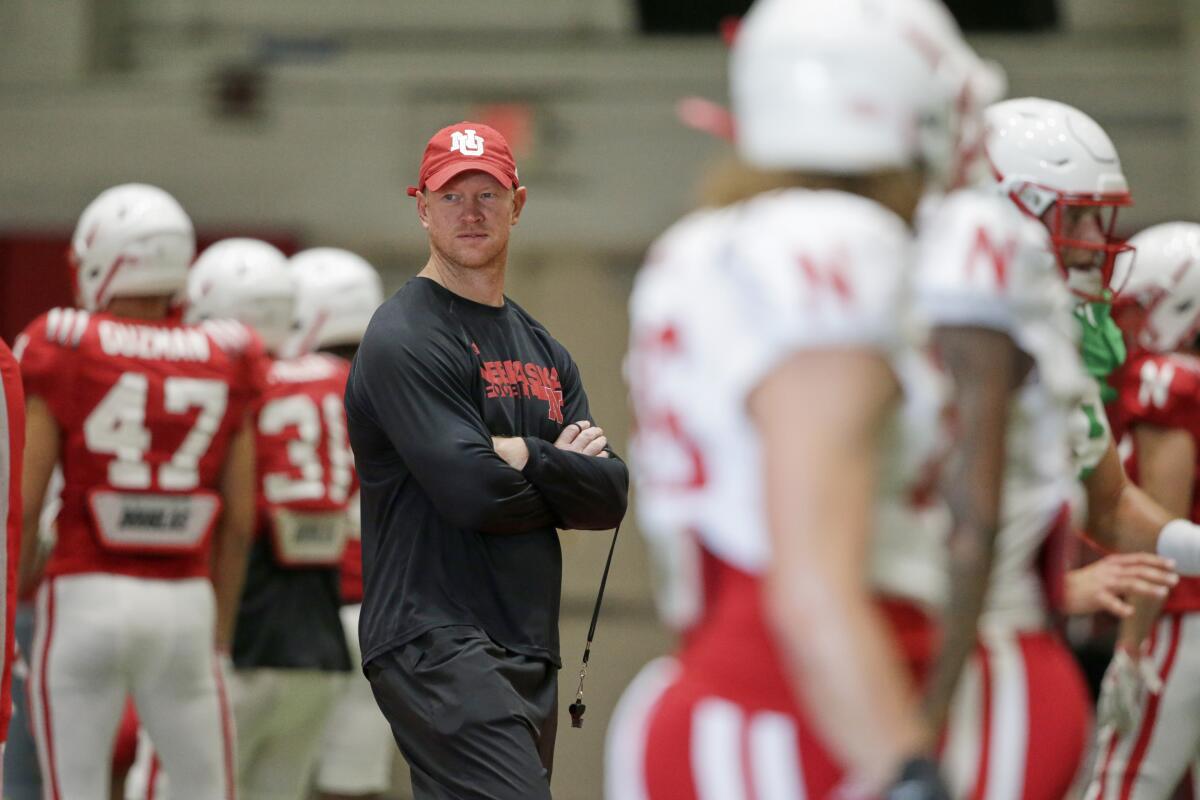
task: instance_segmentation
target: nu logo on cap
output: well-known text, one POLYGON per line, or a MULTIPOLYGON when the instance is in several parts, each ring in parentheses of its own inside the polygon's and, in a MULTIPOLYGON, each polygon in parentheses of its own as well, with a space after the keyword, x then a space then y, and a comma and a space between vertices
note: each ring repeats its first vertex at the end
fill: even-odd
POLYGON ((475 129, 467 129, 464 131, 451 131, 452 141, 450 152, 458 151, 467 156, 481 156, 484 152, 484 140, 476 134, 475 129))

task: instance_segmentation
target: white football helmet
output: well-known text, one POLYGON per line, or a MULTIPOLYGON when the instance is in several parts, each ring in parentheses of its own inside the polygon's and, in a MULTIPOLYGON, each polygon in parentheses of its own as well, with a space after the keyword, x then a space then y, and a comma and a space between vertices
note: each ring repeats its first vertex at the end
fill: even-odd
POLYGON ((1189 222, 1171 222, 1154 226, 1139 233, 1129 241, 1135 250, 1118 256, 1113 278, 1124 283, 1124 289, 1114 302, 1114 315, 1140 347, 1156 353, 1171 352, 1188 343, 1200 326, 1200 224, 1189 222))
POLYGON ((1120 290, 1111 280, 1116 256, 1130 248, 1115 235, 1117 208, 1133 204, 1115 147, 1105 131, 1090 117, 1067 104, 1039 98, 1019 98, 995 104, 987 110, 988 131, 987 154, 1000 189, 1024 213, 1043 222, 1048 229, 1069 287, 1077 294, 1089 299, 1105 299, 1105 289, 1120 290), (1071 210, 1099 209, 1108 215, 1100 224, 1105 237, 1102 244, 1067 238, 1063 216, 1071 210), (1064 249, 1095 251, 1097 270, 1067 269, 1061 257, 1064 249))
POLYGON ((746 162, 767 169, 794 169, 836 173, 858 173, 917 165, 939 177, 951 172, 955 150, 953 123, 958 89, 945 71, 951 48, 969 50, 950 15, 936 0, 758 0, 746 15, 732 46, 730 76, 737 149, 746 162))
POLYGON ((69 257, 72 265, 78 306, 91 311, 103 310, 113 298, 170 295, 178 299, 186 284, 188 267, 195 253, 195 237, 192 222, 178 202, 162 189, 144 184, 123 184, 104 191, 84 209, 73 235, 69 257))
POLYGON ((211 319, 234 319, 256 329, 270 353, 278 354, 290 332, 296 297, 296 288, 284 254, 267 242, 245 238, 233 238, 217 242, 202 252, 192 268, 187 285, 187 308, 185 317, 190 323, 211 319))
POLYGON ((379 275, 367 261, 352 252, 336 248, 313 248, 294 255, 288 263, 298 286, 292 336, 285 349, 289 355, 296 356, 334 345, 354 345, 360 341, 373 314, 383 301, 383 289, 379 275))
POLYGON ((927 58, 934 60, 938 74, 953 94, 954 102, 950 122, 951 139, 954 151, 947 174, 938 176, 941 189, 952 189, 983 182, 991 176, 985 155, 986 133, 986 109, 1003 98, 1007 88, 1007 77, 1002 67, 995 62, 981 58, 965 40, 953 17, 943 3, 914 3, 908 11, 909 35, 921 45, 927 58))

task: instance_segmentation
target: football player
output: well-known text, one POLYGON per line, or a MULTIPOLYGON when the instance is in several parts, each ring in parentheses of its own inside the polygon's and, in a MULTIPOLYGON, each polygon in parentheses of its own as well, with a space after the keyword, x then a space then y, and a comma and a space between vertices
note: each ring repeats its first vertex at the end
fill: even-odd
MULTIPOLYGON (((959 152, 947 184, 965 186, 942 196, 926 196, 921 215, 914 297, 933 329, 932 346, 952 382, 950 414, 958 433, 940 487, 952 521, 948 543, 933 503, 921 525, 919 494, 880 521, 873 547, 873 582, 918 679, 936 650, 924 704, 931 729, 942 730, 956 686, 960 695, 949 739, 948 759, 956 795, 1061 799, 1075 777, 1089 718, 1088 702, 1072 660, 1050 625, 1065 599, 1059 550, 1078 491, 1069 460, 1068 419, 1090 386, 1077 352, 1070 297, 1054 265, 1046 230, 980 184, 986 179, 984 105, 1000 97, 1004 77, 946 32, 944 15, 913 16, 925 42, 941 43, 939 69, 959 87, 954 131, 959 152), (979 688, 981 664, 988 679, 1011 696, 1014 708, 1040 696, 1056 696, 1056 707, 1034 704, 1023 714, 991 705, 991 685, 979 688), (998 725, 981 739, 978 724, 963 724, 962 711, 981 699, 983 718, 998 725), (960 688, 957 676, 972 650, 975 658, 960 688), (927 621, 937 615, 940 631, 927 621)), ((1074 576, 1070 601, 1080 609, 1108 599, 1100 575, 1124 579, 1124 571, 1157 561, 1153 555, 1114 556, 1094 570, 1074 576)), ((1168 571, 1158 570, 1156 578, 1171 580, 1168 571)))
MULTIPOLYGON (((0 575, 3 579, 3 608, 0 612, 3 628, 0 637, 0 651, 4 660, 0 670, 0 765, 2 765, 9 724, 13 715, 12 684, 15 649, 14 625, 17 602, 17 567, 23 514, 21 492, 25 430, 25 403, 19 367, 9 347, 0 341, 0 508, 5 524, 5 541, 2 549, 3 565, 0 575)), ((0 767, 0 786, 3 786, 3 769, 0 767)))
MULTIPOLYGON (((1114 437, 1130 450, 1126 463, 1130 477, 1169 512, 1200 521, 1200 495, 1195 489, 1200 470, 1200 362, 1195 355, 1195 336, 1200 318, 1200 223, 1174 222, 1151 227, 1131 239, 1137 257, 1120 259, 1114 282, 1128 281, 1114 304, 1113 317, 1121 327, 1130 359, 1111 375, 1116 396, 1107 407, 1114 437)), ((1200 578, 1184 578, 1163 602, 1139 602, 1136 614, 1122 624, 1117 650, 1107 672, 1100 702, 1098 758, 1087 795, 1088 800, 1163 800, 1171 795, 1200 750, 1200 609, 1200 578)))
MULTIPOLYGON (((349 505, 350 533, 341 567, 341 618, 354 667, 347 683, 340 689, 327 724, 316 777, 317 788, 327 800, 379 797, 391 786, 394 746, 389 725, 376 704, 370 686, 358 669, 361 658, 358 636, 358 623, 362 592, 362 559, 358 520, 358 498, 354 496, 349 505)), ((296 321, 289 351, 298 354, 314 351, 348 362, 352 360, 371 316, 383 300, 382 284, 376 270, 358 255, 336 248, 314 248, 295 255, 289 263, 297 285, 296 321)))
POLYGON ((955 154, 949 122, 957 99, 911 20, 917 14, 946 14, 922 0, 878 4, 859 0, 759 0, 748 13, 732 46, 731 81, 739 161, 718 187, 723 202, 689 215, 656 241, 634 287, 628 376, 637 424, 634 451, 642 528, 669 576, 659 597, 664 617, 685 632, 679 655, 648 666, 627 691, 610 726, 606 794, 614 800, 671 798, 826 797, 831 791, 914 798, 947 796, 929 756, 935 734, 922 720, 910 679, 867 589, 869 543, 886 507, 907 506, 936 450, 943 398, 909 320, 910 224, 930 174, 944 172, 955 154))
MULTIPOLYGON (((247 416, 257 391, 256 364, 262 347, 254 334, 241 324, 187 326, 176 314, 195 246, 191 222, 177 202, 160 188, 128 183, 105 191, 86 208, 73 235, 71 250, 79 309, 54 309, 33 321, 16 342, 28 401, 24 501, 26 509, 40 509, 55 462, 61 464, 64 483, 56 526, 58 539, 37 595, 37 618, 29 687, 43 780, 48 797, 107 798, 113 738, 129 694, 182 797, 233 797, 233 734, 216 652, 229 648, 253 516, 253 433, 247 416)), ((36 567, 37 513, 28 513, 22 531, 21 583, 28 588, 39 579, 36 567)))
MULTIPOLYGON (((1080 473, 1088 496, 1087 531, 1106 549, 1129 553, 1159 552, 1165 561, 1146 555, 1119 560, 1115 568, 1134 593, 1157 594, 1173 579, 1165 571, 1175 562, 1194 573, 1196 528, 1159 507, 1126 480, 1111 445, 1096 381, 1086 379, 1081 367, 1099 379, 1123 357, 1119 339, 1113 344, 1105 292, 1116 256, 1128 249, 1113 236, 1116 209, 1131 202, 1115 149, 1102 128, 1079 111, 1059 103, 1029 98, 996 104, 989 109, 987 151, 998 190, 1021 215, 1011 216, 1011 235, 998 237, 962 230, 959 241, 972 243, 971 269, 976 276, 988 265, 999 286, 1009 282, 1016 344, 1036 363, 1019 365, 1016 376, 1022 383, 1009 421, 1018 427, 1010 438, 1002 525, 977 654, 964 678, 953 710, 945 758, 957 790, 1000 797, 1060 797, 1067 791, 1082 754, 1089 716, 1081 674, 1049 626, 1054 610, 1085 611, 1093 600, 1062 605, 1061 531, 1069 526, 1073 479, 1080 473), (1055 265, 1074 297, 1056 295, 1052 275, 1055 265), (1084 325, 1082 364, 1067 348, 1084 325), (1075 459, 1067 461, 1061 445, 1067 444, 1075 459), (1053 713, 1042 698, 1055 698, 1053 713), (1019 264, 1033 264, 1023 277, 1019 264)), ((1096 571, 1075 573, 1087 586, 1096 571)))
MULTIPOLYGON (((13 627, 16 644, 12 687, 13 713, 4 753, 4 793, 13 800, 41 800, 43 793, 36 744, 33 735, 30 700, 27 688, 30 655, 33 651, 36 585, 19 595, 13 627)), ((39 516, 38 556, 34 560, 39 564, 52 549, 55 536, 54 521, 58 513, 62 481, 61 469, 53 472, 46 493, 46 502, 39 516)))
POLYGON ((1055 265, 1046 228, 1022 215, 997 193, 975 185, 952 193, 929 207, 921 225, 916 298, 934 328, 934 345, 956 386, 958 430, 952 468, 945 471, 944 492, 959 525, 949 541, 951 563, 969 562, 974 569, 955 568, 945 609, 946 647, 963 657, 974 651, 961 680, 945 669, 934 676, 928 701, 935 723, 950 722, 943 757, 955 796, 1059 800, 1069 791, 1082 757, 1091 708, 1079 671, 1052 626, 1064 603, 1062 545, 1081 497, 1070 460, 1069 419, 1089 389, 1090 380, 1079 357, 1071 297, 1055 265), (970 639, 961 636, 961 617, 978 617, 970 639), (1055 697, 1055 706, 1037 702, 1042 697, 1055 697), (946 702, 955 697, 946 720, 946 702))
POLYGON ((1087 115, 1066 104, 1038 98, 1021 98, 996 104, 988 109, 989 132, 986 151, 994 173, 996 188, 1025 216, 1042 224, 1049 235, 1048 248, 1073 295, 1073 314, 1079 327, 1084 367, 1097 380, 1072 420, 1074 461, 1088 493, 1088 534, 1110 550, 1165 549, 1189 549, 1181 540, 1190 540, 1189 524, 1181 521, 1159 541, 1159 533, 1170 518, 1124 478, 1102 405, 1114 395, 1106 377, 1124 361, 1125 350, 1119 330, 1111 319, 1111 279, 1116 256, 1131 249, 1115 236, 1116 212, 1133 201, 1115 147, 1103 129, 1087 115), (1134 542, 1152 545, 1139 549, 1134 542))
POLYGON ((243 800, 302 798, 308 789, 334 695, 351 665, 340 615, 339 571, 349 530, 347 508, 356 485, 342 402, 349 365, 344 360, 323 354, 301 353, 292 358, 279 358, 293 331, 297 285, 283 253, 258 240, 230 239, 211 245, 196 261, 188 282, 187 318, 197 320, 235 319, 256 329, 273 358, 267 366, 263 396, 255 412, 256 440, 257 522, 233 645, 232 699, 238 732, 238 789, 243 800))

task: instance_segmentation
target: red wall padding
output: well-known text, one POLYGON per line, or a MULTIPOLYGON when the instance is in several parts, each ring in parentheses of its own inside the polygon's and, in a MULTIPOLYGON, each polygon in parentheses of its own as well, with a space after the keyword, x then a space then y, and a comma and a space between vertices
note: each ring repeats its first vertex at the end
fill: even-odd
MULTIPOLYGON (((0 232, 0 337, 11 345, 17 334, 31 321, 41 313, 56 306, 69 306, 75 303, 67 259, 71 231, 65 230, 60 232, 0 232)), ((251 236, 268 241, 290 256, 299 249, 299 238, 291 232, 202 231, 198 235, 199 250, 218 240, 235 236, 251 236)))
POLYGON ((73 304, 73 296, 66 253, 69 242, 69 232, 62 234, 0 234, 0 336, 11 345, 17 334, 40 313, 55 306, 73 304))

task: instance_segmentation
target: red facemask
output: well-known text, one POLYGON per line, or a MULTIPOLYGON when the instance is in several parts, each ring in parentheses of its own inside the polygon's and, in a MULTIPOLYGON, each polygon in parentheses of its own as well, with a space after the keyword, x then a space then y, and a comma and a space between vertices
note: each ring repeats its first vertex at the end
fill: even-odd
POLYGON ((1057 263, 1068 286, 1074 294, 1088 301, 1109 302, 1124 287, 1111 285, 1116 259, 1119 254, 1132 251, 1133 247, 1115 233, 1119 208, 1132 205, 1132 199, 1128 192, 1104 195, 1065 193, 1043 185, 1028 183, 1013 189, 1008 196, 1022 212, 1044 224, 1050 234, 1057 263), (1067 234, 1067 216, 1074 208, 1083 211, 1097 208, 1102 216, 1099 222, 1103 242, 1075 238, 1067 234), (1040 215, 1021 197, 1030 190, 1055 194, 1056 200, 1040 215), (1090 268, 1066 263, 1063 253, 1069 250, 1089 251, 1095 256, 1090 268), (1095 287, 1081 287, 1071 274, 1084 271, 1096 274, 1095 287))

